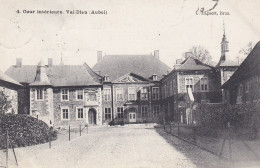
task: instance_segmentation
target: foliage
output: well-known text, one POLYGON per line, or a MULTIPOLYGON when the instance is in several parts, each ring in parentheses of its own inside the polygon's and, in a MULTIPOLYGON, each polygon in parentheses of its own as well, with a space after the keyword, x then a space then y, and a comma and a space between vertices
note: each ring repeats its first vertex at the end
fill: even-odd
MULTIPOLYGON (((194 57, 204 63, 209 65, 212 64, 212 57, 209 52, 208 50, 203 47, 199 45, 198 46, 194 46, 188 51, 192 53, 194 57)), ((186 59, 186 57, 184 54, 184 59, 186 59)))
POLYGON ((241 134, 241 130, 245 130, 249 132, 255 133, 256 125, 256 121, 254 120, 256 112, 256 104, 242 104, 240 105, 201 105, 201 110, 199 114, 200 122, 200 126, 201 132, 203 132, 206 134, 213 134, 211 135, 217 136, 217 130, 226 130, 231 129, 233 133, 237 135, 241 134), (228 123, 230 123, 230 127, 228 127, 228 123))
POLYGON ((0 92, 0 114, 3 114, 8 111, 9 108, 11 108, 11 102, 12 101, 8 100, 8 96, 3 93, 5 92, 1 91, 0 92))
POLYGON ((43 143, 48 142, 49 138, 49 135, 51 140, 55 140, 57 137, 57 132, 50 129, 46 123, 42 121, 27 115, 15 114, 1 114, 0 117, 0 149, 5 148, 6 144, 6 130, 8 130, 9 140, 9 144, 10 144, 15 147, 28 146, 43 143))

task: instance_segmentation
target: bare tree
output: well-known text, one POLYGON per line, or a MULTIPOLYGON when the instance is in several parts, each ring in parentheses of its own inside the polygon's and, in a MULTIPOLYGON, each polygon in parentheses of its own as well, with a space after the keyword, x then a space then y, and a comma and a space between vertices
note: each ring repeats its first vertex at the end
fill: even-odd
POLYGON ((254 46, 254 43, 253 42, 249 42, 246 46, 239 51, 239 53, 245 55, 243 56, 248 56, 248 55, 252 50, 254 46))
MULTIPOLYGON (((198 46, 194 46, 188 51, 190 52, 194 55, 192 56, 197 59, 206 64, 210 65, 214 62, 212 62, 212 57, 209 52, 208 50, 203 47, 199 45, 198 46)), ((186 59, 186 55, 184 53, 184 59, 186 59)))
POLYGON ((0 114, 4 114, 7 110, 8 111, 9 108, 11 108, 11 101, 9 101, 7 95, 5 95, 3 91, 0 91, 0 114))
POLYGON ((253 48, 255 44, 253 42, 249 42, 247 45, 240 50, 239 51, 239 55, 237 57, 239 64, 243 62, 243 61, 249 54, 253 49, 253 48))

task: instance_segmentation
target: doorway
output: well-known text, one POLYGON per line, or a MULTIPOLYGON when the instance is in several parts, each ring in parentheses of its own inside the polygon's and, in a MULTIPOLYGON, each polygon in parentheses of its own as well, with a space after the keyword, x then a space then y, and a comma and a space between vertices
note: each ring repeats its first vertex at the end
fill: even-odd
POLYGON ((91 125, 95 125, 96 123, 96 116, 97 114, 95 109, 94 108, 90 108, 92 109, 89 109, 88 114, 88 123, 91 125))

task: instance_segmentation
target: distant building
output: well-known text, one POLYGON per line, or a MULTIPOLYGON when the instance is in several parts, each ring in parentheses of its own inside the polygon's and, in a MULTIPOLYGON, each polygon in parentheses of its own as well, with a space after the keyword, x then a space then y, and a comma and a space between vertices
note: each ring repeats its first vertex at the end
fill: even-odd
POLYGON ((117 122, 131 123, 150 122, 157 122, 162 119, 160 104, 160 80, 169 69, 167 65, 163 63, 159 60, 159 51, 155 50, 154 55, 107 55, 102 58, 102 52, 98 52, 98 61, 96 65, 94 65, 93 70, 104 77, 103 88, 103 122, 108 123, 112 121, 117 122))
MULTIPOLYGON (((223 36, 221 43, 221 56, 219 61, 215 68, 216 68, 217 73, 218 73, 217 77, 219 78, 218 83, 217 82, 219 88, 230 78, 237 69, 239 67, 239 63, 228 59, 229 57, 229 47, 228 45, 229 43, 226 37, 225 30, 223 36)), ((222 91, 222 102, 225 102, 226 100, 226 96, 223 90, 222 91)))
POLYGON ((101 77, 90 69, 87 64, 81 65, 64 65, 62 61, 60 65, 53 65, 52 59, 49 59, 48 65, 45 65, 41 60, 37 66, 33 65, 22 65, 21 59, 18 59, 16 66, 11 66, 5 73, 15 79, 23 85, 23 88, 19 90, 18 95, 21 110, 19 110, 19 114, 28 114, 38 118, 53 126, 63 126, 85 124, 93 124, 102 125, 102 111, 101 107, 102 103, 101 91, 102 85, 101 77))
MULTIPOLYGON (((0 70, 0 89, 3 93, 6 97, 7 95, 7 100, 11 102, 11 106, 8 110, 7 113, 12 113, 17 114, 18 112, 18 101, 17 90, 22 86, 19 83, 5 74, 0 70)), ((1 110, 2 112, 2 109, 1 110)))
POLYGON ((223 87, 226 93, 227 93, 227 97, 226 101, 231 104, 236 104, 255 103, 259 103, 260 101, 260 42, 258 42, 250 53, 247 57, 242 63, 237 70, 226 83, 223 84, 222 89, 223 87))

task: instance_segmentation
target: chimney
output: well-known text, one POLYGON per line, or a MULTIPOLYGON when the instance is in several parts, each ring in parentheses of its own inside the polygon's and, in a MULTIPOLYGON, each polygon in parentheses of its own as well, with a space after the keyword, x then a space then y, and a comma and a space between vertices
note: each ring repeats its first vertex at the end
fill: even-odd
POLYGON ((109 75, 105 75, 104 77, 104 81, 107 82, 109 81, 109 75))
MULTIPOLYGON (((183 60, 181 59, 176 59, 176 64, 174 65, 174 69, 178 69, 180 66, 183 60)), ((186 55, 185 54, 185 56, 186 56, 186 55)))
POLYGON ((102 51, 97 51, 97 62, 101 62, 100 61, 102 58, 102 51))
POLYGON ((156 74, 153 74, 152 77, 153 82, 154 81, 158 80, 158 78, 156 74))
POLYGON ((193 55, 193 53, 191 52, 185 52, 185 58, 192 57, 193 55))
POLYGON ((154 57, 158 59, 159 59, 159 50, 154 50, 154 57))
POLYGON ((17 68, 21 68, 22 66, 22 58, 16 58, 16 66, 17 68))
POLYGON ((48 67, 52 67, 53 65, 53 59, 52 58, 48 58, 48 67))

